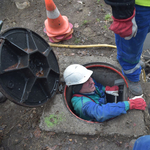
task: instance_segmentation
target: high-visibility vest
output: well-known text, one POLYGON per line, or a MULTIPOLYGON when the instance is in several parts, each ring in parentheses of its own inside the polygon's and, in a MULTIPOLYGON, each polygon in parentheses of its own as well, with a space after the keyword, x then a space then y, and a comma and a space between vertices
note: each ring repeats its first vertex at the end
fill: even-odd
POLYGON ((143 6, 147 6, 150 7, 150 0, 135 0, 135 4, 143 6))

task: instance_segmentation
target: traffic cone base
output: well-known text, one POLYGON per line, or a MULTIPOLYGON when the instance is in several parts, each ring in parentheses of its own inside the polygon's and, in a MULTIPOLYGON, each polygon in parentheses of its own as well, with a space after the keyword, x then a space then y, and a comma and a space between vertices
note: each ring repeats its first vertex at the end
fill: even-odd
POLYGON ((49 37, 49 41, 53 43, 57 43, 64 40, 68 40, 72 38, 72 34, 70 35, 66 38, 63 37, 65 36, 60 36, 53 38, 54 37, 49 37))
MULTIPOLYGON (((63 35, 57 36, 49 37, 50 42, 54 43, 55 42, 59 42, 65 40, 71 39, 72 37, 73 29, 73 25, 70 23, 69 23, 71 31, 68 33, 63 35)), ((47 33, 45 28, 44 27, 44 32, 47 33)))
POLYGON ((54 29, 56 28, 51 27, 49 24, 48 19, 45 20, 45 25, 47 36, 52 37, 59 36, 60 35, 69 33, 71 30, 70 26, 69 25, 68 18, 66 16, 62 16, 63 20, 64 20, 63 25, 60 25, 60 28, 54 29))

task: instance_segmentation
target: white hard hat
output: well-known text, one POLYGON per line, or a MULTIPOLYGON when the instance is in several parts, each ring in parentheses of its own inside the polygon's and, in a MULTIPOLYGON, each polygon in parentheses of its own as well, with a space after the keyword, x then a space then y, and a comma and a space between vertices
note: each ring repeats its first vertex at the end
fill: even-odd
POLYGON ((85 67, 81 65, 77 64, 73 64, 69 66, 65 69, 63 76, 64 76, 64 80, 65 80, 67 86, 74 85, 82 84, 84 83, 89 79, 93 72, 92 70, 89 70, 85 67))

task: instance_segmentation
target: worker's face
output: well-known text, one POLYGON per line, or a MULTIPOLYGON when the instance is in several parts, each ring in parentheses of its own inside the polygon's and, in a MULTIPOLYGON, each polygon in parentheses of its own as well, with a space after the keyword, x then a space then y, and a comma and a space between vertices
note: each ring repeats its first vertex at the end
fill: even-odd
POLYGON ((83 85, 80 91, 80 93, 89 93, 95 91, 95 84, 92 78, 90 77, 83 85))

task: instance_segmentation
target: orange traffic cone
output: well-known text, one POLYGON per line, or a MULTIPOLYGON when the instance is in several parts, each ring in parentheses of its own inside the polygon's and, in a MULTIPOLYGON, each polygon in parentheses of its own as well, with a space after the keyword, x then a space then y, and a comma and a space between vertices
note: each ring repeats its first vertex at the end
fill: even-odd
MULTIPOLYGON (((69 23, 71 30, 70 32, 66 34, 53 37, 49 37, 49 41, 53 43, 56 42, 58 42, 71 39, 72 37, 73 29, 73 25, 70 23, 69 23)), ((44 31, 46 34, 46 30, 44 27, 44 31)))
POLYGON ((68 19, 66 16, 62 16, 54 3, 53 0, 45 0, 46 9, 47 13, 47 19, 45 20, 45 24, 46 32, 49 37, 53 37, 66 34, 70 32, 71 30, 68 19))

